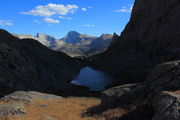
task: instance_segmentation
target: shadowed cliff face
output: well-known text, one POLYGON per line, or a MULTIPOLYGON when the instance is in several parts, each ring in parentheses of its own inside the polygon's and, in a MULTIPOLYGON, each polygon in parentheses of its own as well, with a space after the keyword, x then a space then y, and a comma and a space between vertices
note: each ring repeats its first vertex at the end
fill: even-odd
POLYGON ((142 81, 145 77, 148 72, 152 67, 156 65, 167 61, 179 59, 180 57, 180 21, 180 2, 177 0, 136 0, 134 6, 132 13, 131 18, 129 22, 126 26, 124 30, 119 37, 115 36, 113 42, 107 51, 102 54, 95 56, 96 60, 93 64, 94 68, 101 69, 114 75, 120 83, 125 83, 142 81))
POLYGON ((19 90, 33 90, 47 92, 55 91, 59 90, 59 91, 71 88, 71 85, 67 82, 69 81, 78 73, 81 68, 80 62, 76 60, 71 58, 64 54, 60 52, 56 52, 49 49, 38 42, 34 40, 26 39, 28 40, 21 40, 14 37, 6 31, 1 29, 0 30, 0 96, 7 94, 7 93, 19 90))

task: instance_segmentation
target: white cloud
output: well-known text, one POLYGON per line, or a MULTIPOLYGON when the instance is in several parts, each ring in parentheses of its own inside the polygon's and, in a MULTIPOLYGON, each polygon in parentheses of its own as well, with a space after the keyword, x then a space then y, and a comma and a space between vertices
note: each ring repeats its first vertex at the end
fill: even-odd
POLYGON ((84 24, 86 25, 81 25, 84 27, 94 27, 94 24, 84 24))
POLYGON ((81 7, 82 11, 87 11, 87 8, 82 8, 81 7))
POLYGON ((118 10, 116 10, 116 12, 120 12, 131 13, 133 8, 133 5, 131 5, 127 7, 125 6, 118 10))
POLYGON ((69 13, 74 13, 79 7, 76 5, 71 4, 67 5, 59 4, 54 4, 50 3, 44 6, 40 5, 41 6, 37 6, 32 10, 28 12, 20 12, 23 14, 27 15, 40 16, 45 17, 49 17, 53 15, 67 15, 69 13))
POLYGON ((13 24, 14 23, 10 20, 0 20, 0 26, 12 26, 13 24))
POLYGON ((49 18, 44 18, 43 21, 47 23, 60 23, 60 21, 55 19, 49 18))
POLYGON ((60 19, 71 20, 73 19, 70 17, 59 16, 58 18, 60 19))

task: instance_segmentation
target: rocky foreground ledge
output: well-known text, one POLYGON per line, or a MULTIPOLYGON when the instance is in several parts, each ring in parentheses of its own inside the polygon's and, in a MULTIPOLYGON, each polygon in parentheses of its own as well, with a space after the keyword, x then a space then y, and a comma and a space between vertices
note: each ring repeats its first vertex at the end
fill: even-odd
POLYGON ((49 94, 47 94, 31 91, 27 92, 23 91, 19 91, 15 92, 2 98, 1 100, 0 98, 0 115, 17 115, 26 114, 25 105, 26 104, 31 104, 34 102, 32 101, 39 100, 55 100, 62 99, 62 97, 49 94))
POLYGON ((100 100, 95 98, 77 97, 72 97, 64 98, 59 96, 48 94, 31 91, 27 92, 23 91, 18 91, 3 97, 0 101, 0 120, 105 120, 104 118, 88 117, 83 117, 82 114, 84 112, 89 108, 95 105, 96 105, 100 104, 100 100))
POLYGON ((180 120, 180 61, 173 61, 171 62, 170 62, 159 65, 152 70, 149 74, 144 82, 133 84, 129 84, 111 88, 103 92, 102 93, 102 98, 101 96, 102 104, 100 105, 90 109, 86 114, 89 115, 103 114, 108 111, 109 111, 109 116, 107 116, 107 120, 180 120), (113 117, 112 116, 111 118, 112 114, 114 114, 113 117))
POLYGON ((38 120, 58 120, 62 118, 65 120, 180 120, 180 65, 180 61, 173 61, 159 65, 152 70, 149 74, 144 82, 119 86, 112 88, 102 92, 101 102, 98 98, 84 98, 86 97, 78 98, 65 98, 58 96, 47 94, 30 91, 29 92, 21 91, 15 92, 0 99, 0 116, 2 120, 31 120, 29 119, 38 120))

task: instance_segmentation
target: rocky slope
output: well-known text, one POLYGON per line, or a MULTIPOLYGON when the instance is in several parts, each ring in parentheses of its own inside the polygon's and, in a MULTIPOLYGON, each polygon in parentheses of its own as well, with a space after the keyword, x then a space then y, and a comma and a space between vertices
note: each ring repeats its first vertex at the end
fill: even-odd
POLYGON ((90 49, 86 52, 85 53, 89 56, 104 52, 107 48, 108 50, 108 48, 111 43, 113 36, 110 34, 102 34, 100 37, 92 41, 90 45, 89 46, 90 49))
POLYGON ((110 73, 114 75, 117 80, 119 84, 135 82, 143 81, 149 71, 156 65, 167 61, 176 60, 180 58, 179 49, 180 51, 180 21, 179 23, 180 17, 180 4, 178 0, 135 0, 135 2, 131 17, 129 22, 126 26, 124 30, 118 38, 118 36, 114 37, 113 43, 108 50, 98 56, 96 56, 92 59, 96 59, 93 64, 96 69, 100 69, 110 73))
POLYGON ((36 38, 39 42, 48 47, 50 47, 56 43, 56 38, 55 38, 52 36, 40 33, 37 33, 36 38))
POLYGON ((90 113, 97 114, 105 112, 103 111, 112 110, 110 111, 118 110, 119 112, 112 113, 110 114, 115 114, 117 115, 113 118, 107 120, 164 120, 180 120, 180 86, 180 79, 179 81, 180 73, 180 61, 174 61, 166 63, 165 63, 153 68, 153 69, 148 75, 145 81, 140 83, 132 84, 128 84, 112 88, 109 89, 103 92, 102 93, 102 104, 96 107, 97 108, 90 109, 90 113))
POLYGON ((0 71, 1 75, 0 80, 0 96, 6 95, 8 93, 19 90, 33 90, 46 92, 59 91, 59 94, 67 89, 71 89, 72 86, 69 83, 79 71, 81 69, 81 65, 79 61, 75 59, 73 59, 69 57, 63 53, 54 51, 49 49, 41 44, 37 41, 32 39, 20 39, 16 38, 6 31, 1 29, 0 30, 0 71))
POLYGON ((180 15, 180 2, 177 0, 135 0, 135 4, 133 9, 131 18, 129 22, 124 30, 119 37, 115 34, 112 41, 111 45, 108 50, 101 54, 94 56, 90 58, 91 64, 94 68, 103 70, 112 74, 113 74, 117 81, 114 87, 102 92, 102 105, 91 108, 85 115, 91 115, 104 114, 104 112, 109 111, 117 116, 113 117, 109 117, 108 120, 180 120, 180 79, 179 81, 180 73, 180 58, 179 54, 180 42, 179 43, 180 35, 180 21, 179 23, 180 15), (116 86, 120 84, 120 86, 116 86))
POLYGON ((79 49, 79 48, 74 45, 70 44, 66 44, 66 43, 62 46, 52 47, 52 49, 56 51, 60 51, 72 57, 76 57, 85 56, 87 55, 80 50, 79 49))

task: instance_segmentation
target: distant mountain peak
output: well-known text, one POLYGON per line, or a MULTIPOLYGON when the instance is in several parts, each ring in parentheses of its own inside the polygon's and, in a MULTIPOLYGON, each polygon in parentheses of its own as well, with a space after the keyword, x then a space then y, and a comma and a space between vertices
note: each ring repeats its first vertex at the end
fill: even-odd
POLYGON ((66 42, 66 43, 75 44, 82 41, 93 40, 97 37, 90 36, 85 34, 81 34, 75 31, 69 31, 71 32, 67 32, 69 33, 64 37, 60 40, 62 40, 66 42))
MULTIPOLYGON (((103 34, 99 37, 96 37, 85 34, 82 34, 78 32, 74 31, 69 31, 66 36, 61 39, 57 39, 50 35, 42 33, 37 33, 35 36, 26 34, 12 34, 17 38, 22 39, 26 38, 27 39, 34 39, 41 43, 42 44, 56 51, 60 51, 65 53, 71 56, 83 56, 96 54, 104 51, 109 45, 112 39, 112 35, 108 34, 103 34)), ((1 35, 0 37, 2 37, 1 35)))
POLYGON ((53 38, 56 39, 54 37, 43 33, 37 33, 36 37, 39 38, 53 38))
POLYGON ((108 34, 102 34, 100 37, 100 39, 111 39, 113 36, 114 35, 108 34))
POLYGON ((75 31, 72 31, 68 32, 67 36, 80 36, 81 34, 75 31))

